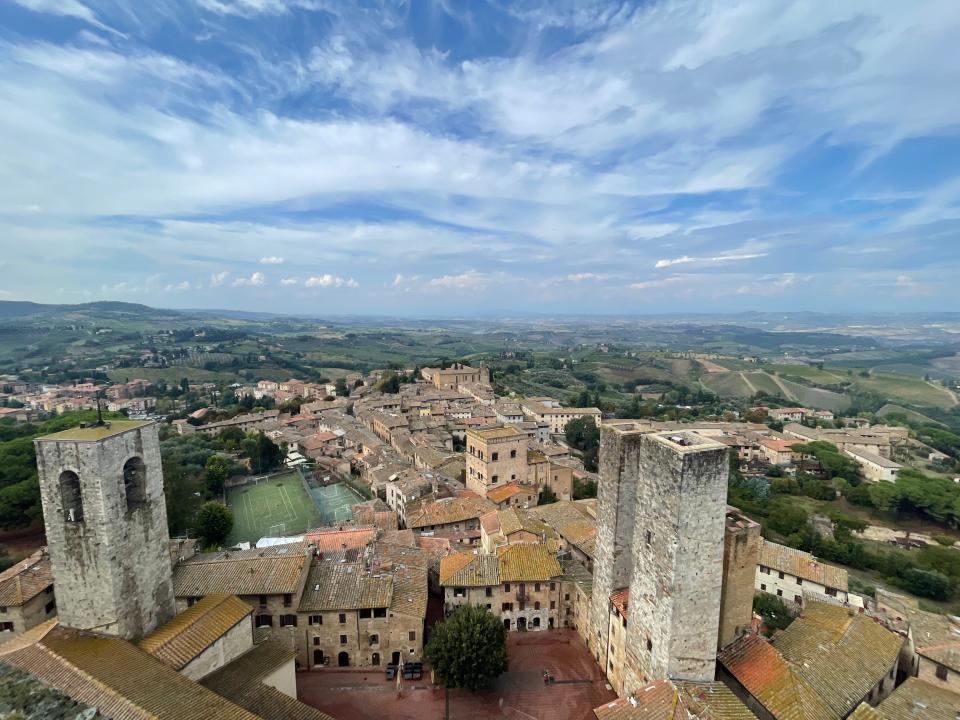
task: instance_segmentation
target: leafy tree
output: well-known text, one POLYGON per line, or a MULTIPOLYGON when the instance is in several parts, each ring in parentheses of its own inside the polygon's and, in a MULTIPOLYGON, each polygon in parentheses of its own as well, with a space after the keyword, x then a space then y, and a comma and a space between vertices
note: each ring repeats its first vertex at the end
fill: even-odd
POLYGON ((462 605, 442 622, 434 626, 430 639, 424 650, 424 656, 446 688, 459 687, 475 692, 490 686, 494 680, 508 668, 508 658, 506 646, 506 630, 498 618, 480 605, 462 605))
POLYGON ((937 571, 911 568, 903 572, 902 576, 895 578, 896 584, 913 594, 938 600, 948 600, 953 592, 953 583, 949 577, 937 571))
POLYGON ((248 435, 241 444, 240 449, 243 455, 250 459, 253 470, 257 473, 262 473, 279 466, 283 458, 283 454, 280 448, 261 432, 248 435))
POLYGON ((384 374, 375 386, 375 390, 389 394, 395 394, 399 393, 400 385, 400 379, 394 371, 387 371, 384 374))
POLYGON ((338 397, 345 397, 349 396, 350 392, 346 382, 345 378, 341 377, 335 381, 335 392, 338 397))
POLYGON ((549 486, 544 486, 539 494, 538 505, 545 505, 557 502, 557 496, 549 486))
POLYGON ((220 502, 209 501, 201 505, 197 513, 195 528, 197 535, 202 539, 205 546, 218 546, 222 544, 232 530, 234 522, 233 514, 229 507, 220 502))
POLYGON ((597 481, 589 479, 581 480, 574 477, 572 484, 572 498, 575 500, 594 498, 597 496, 597 481))
POLYGON ((599 446, 600 431, 596 423, 589 417, 571 419, 565 426, 565 435, 567 443, 576 450, 580 451, 585 467, 588 471, 597 471, 597 458, 599 446))
POLYGON ((211 455, 206 461, 204 469, 204 474, 208 491, 216 497, 222 493, 225 481, 229 475, 230 467, 227 459, 220 455, 211 455))
POLYGON ((755 594, 753 601, 753 608, 754 612, 762 617, 765 625, 771 629, 785 629, 791 624, 794 618, 783 601, 779 597, 762 592, 755 594))
POLYGON ((769 528, 781 535, 788 536, 798 532, 807 526, 807 513, 803 508, 791 503, 785 498, 779 498, 772 503, 768 523, 769 528))

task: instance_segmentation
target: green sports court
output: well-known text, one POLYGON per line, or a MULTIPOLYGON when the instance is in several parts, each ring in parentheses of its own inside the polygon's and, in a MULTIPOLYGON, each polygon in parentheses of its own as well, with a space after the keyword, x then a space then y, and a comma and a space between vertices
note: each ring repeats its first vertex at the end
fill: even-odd
POLYGON ((294 472, 257 480, 249 484, 226 489, 226 499, 234 514, 234 526, 227 543, 232 544, 247 541, 255 544, 261 537, 292 535, 323 525, 323 519, 313 499, 309 496, 299 475, 294 472))

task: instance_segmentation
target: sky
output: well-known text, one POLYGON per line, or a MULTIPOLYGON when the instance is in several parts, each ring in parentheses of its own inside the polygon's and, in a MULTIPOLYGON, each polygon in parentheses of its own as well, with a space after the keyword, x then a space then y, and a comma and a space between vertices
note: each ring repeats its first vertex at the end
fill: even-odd
POLYGON ((638 3, 555 0, 366 0, 2 0, 0 9, 0 299, 68 303, 110 299, 174 308, 218 308, 311 314, 446 315, 518 313, 615 314, 762 310, 865 311, 960 310, 960 3, 955 0, 663 0, 638 3))

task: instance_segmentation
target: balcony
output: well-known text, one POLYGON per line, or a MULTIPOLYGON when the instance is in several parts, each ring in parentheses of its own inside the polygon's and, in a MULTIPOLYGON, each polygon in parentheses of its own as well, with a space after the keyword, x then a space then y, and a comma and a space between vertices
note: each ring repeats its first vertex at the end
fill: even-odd
POLYGON ((515 595, 517 602, 524 602, 529 600, 529 595, 526 590, 521 588, 516 591, 515 595))

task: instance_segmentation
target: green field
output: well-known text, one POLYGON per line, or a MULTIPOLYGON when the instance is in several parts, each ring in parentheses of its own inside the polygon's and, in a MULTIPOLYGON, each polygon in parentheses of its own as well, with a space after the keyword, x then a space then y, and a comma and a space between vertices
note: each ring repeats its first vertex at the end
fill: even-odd
POLYGON ((892 401, 914 406, 920 406, 937 407, 943 409, 950 409, 958 403, 952 393, 941 387, 935 386, 920 379, 904 375, 899 375, 887 373, 873 373, 868 377, 855 376, 854 381, 857 387, 869 391, 875 392, 892 401))
POLYGON ((741 372, 703 374, 699 379, 703 386, 723 397, 748 398, 759 392, 809 407, 840 412, 846 409, 851 402, 845 395, 822 389, 810 387, 775 376, 763 371, 741 372))
POLYGON ((233 544, 246 541, 254 543, 262 537, 290 535, 323 525, 323 520, 317 507, 306 491, 300 478, 295 472, 272 477, 254 484, 226 489, 226 499, 234 514, 234 527, 227 544, 233 544))

